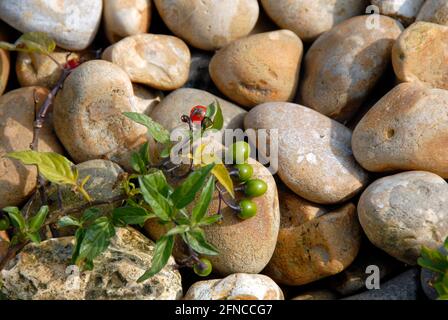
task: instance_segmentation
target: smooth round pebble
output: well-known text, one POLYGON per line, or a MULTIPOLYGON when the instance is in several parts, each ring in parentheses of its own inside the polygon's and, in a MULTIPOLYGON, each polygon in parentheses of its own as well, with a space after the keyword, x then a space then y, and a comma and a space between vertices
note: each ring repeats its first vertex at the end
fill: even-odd
POLYGON ((426 0, 421 9, 417 17, 416 21, 424 21, 448 26, 448 2, 445 0, 426 0))
POLYGON ((9 52, 5 51, 7 50, 0 49, 0 95, 2 95, 6 88, 8 82, 10 70, 10 57, 9 52))
POLYGON ((425 0, 371 0, 371 3, 379 8, 380 14, 391 17, 397 19, 405 25, 408 25, 415 21, 417 15, 425 0))

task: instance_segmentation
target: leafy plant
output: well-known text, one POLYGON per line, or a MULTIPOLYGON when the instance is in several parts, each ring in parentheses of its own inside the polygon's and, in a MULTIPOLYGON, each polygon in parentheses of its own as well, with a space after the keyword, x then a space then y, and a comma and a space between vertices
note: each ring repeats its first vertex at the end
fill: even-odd
POLYGON ((436 280, 432 285, 437 292, 439 296, 438 300, 448 300, 448 237, 445 241, 444 246, 445 252, 442 252, 442 250, 432 249, 426 247, 422 247, 421 256, 418 260, 418 264, 422 267, 428 269, 436 274, 436 280))
POLYGON ((46 55, 50 55, 56 48, 56 44, 54 40, 49 37, 46 33, 38 32, 31 32, 23 34, 14 44, 8 43, 0 40, 0 49, 3 49, 11 51, 17 51, 31 53, 37 53, 46 55))

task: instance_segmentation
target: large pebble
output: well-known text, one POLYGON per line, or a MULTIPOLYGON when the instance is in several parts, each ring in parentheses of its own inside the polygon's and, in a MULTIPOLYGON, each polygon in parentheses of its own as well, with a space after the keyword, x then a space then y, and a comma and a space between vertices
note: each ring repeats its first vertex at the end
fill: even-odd
POLYGON ((264 272, 278 283, 295 286, 310 283, 342 271, 353 262, 360 248, 361 229, 357 220, 356 209, 352 203, 338 210, 330 212, 302 200, 295 195, 280 193, 281 213, 281 225, 275 251, 272 258, 264 272))
POLYGON ((155 276, 141 283, 136 282, 138 278, 144 273, 151 264, 155 248, 154 243, 132 228, 126 229, 116 229, 116 235, 112 240, 107 250, 94 260, 95 266, 93 271, 80 271, 75 266, 71 266, 71 257, 74 241, 73 237, 58 238, 45 241, 40 244, 29 244, 0 273, 0 278, 3 284, 1 290, 9 299, 32 300, 169 300, 180 299, 182 295, 181 277, 178 271, 174 269, 175 265, 173 258, 169 259, 167 265, 155 276))
POLYGON ((295 96, 299 78, 300 66, 303 53, 303 45, 300 39, 292 32, 288 30, 276 31, 258 34, 237 40, 220 50, 213 58, 210 64, 210 75, 217 87, 227 96, 242 106, 251 107, 261 103, 275 101, 291 101, 295 96))
POLYGON ((190 52, 186 44, 181 40, 175 37, 166 35, 142 34, 127 37, 106 49, 103 54, 102 58, 116 64, 125 70, 132 82, 145 84, 156 89, 165 90, 174 90, 184 85, 188 79, 190 60, 191 59, 190 52))
POLYGON ((377 16, 382 27, 369 30, 369 16, 358 16, 342 22, 316 40, 307 53, 305 59, 305 75, 300 88, 300 99, 301 103, 337 120, 348 120, 353 116, 377 83, 389 64, 393 44, 401 32, 401 25, 394 19, 383 16, 377 16))
POLYGON ((406 29, 398 39, 393 48, 392 55, 393 66, 398 79, 403 82, 421 82, 432 87, 444 89, 448 89, 448 53, 445 44, 448 40, 448 26, 444 26, 427 22, 416 22, 406 29))
POLYGON ((425 21, 435 23, 442 25, 448 25, 448 2, 445 0, 426 0, 421 9, 417 17, 417 21, 425 21))
POLYGON ((371 3, 379 8, 379 13, 400 20, 404 25, 408 25, 415 21, 417 15, 425 0, 371 0, 371 3))
POLYGON ((412 171, 394 175, 377 180, 366 189, 360 199, 358 206, 358 213, 360 222, 367 236, 372 243, 392 256, 404 262, 412 265, 416 264, 422 246, 433 248, 439 247, 448 235, 448 184, 440 177, 432 173, 421 171, 412 171))
POLYGON ((243 36, 247 35, 252 30, 256 23, 259 13, 259 7, 256 0, 228 0, 224 1, 204 0, 155 0, 155 5, 163 20, 170 30, 193 46, 205 50, 216 50, 243 36))
POLYGON ((54 39, 59 46, 68 50, 82 50, 88 47, 94 39, 100 24, 103 0, 66 0, 62 1, 46 0, 22 0, 20 1, 0 1, 0 18, 16 29, 22 32, 30 32, 35 31, 44 32, 54 39))
POLYGON ((156 106, 163 100, 164 96, 163 92, 156 90, 151 89, 142 85, 137 84, 133 83, 132 85, 133 87, 135 100, 136 102, 136 107, 139 112, 144 114, 149 115, 156 106))
MULTIPOLYGON (((10 56, 8 51, 3 49, 0 49, 0 95, 2 95, 6 88, 8 81, 10 70, 10 56)), ((0 20, 0 41, 7 41, 6 33, 7 31, 5 27, 0 20)))
MULTIPOLYGON (((37 172, 34 166, 24 166, 20 161, 10 159, 5 157, 8 152, 29 150, 33 137, 33 125, 35 118, 35 98, 39 99, 38 107, 39 109, 48 94, 48 90, 38 87, 28 87, 11 91, 0 97, 0 209, 9 206, 17 206, 23 203, 32 193, 36 186, 37 172)), ((44 152, 53 152, 62 153, 63 151, 53 131, 53 126, 51 116, 45 123, 39 134, 38 150, 44 152)))
MULTIPOLYGON (((280 217, 277 189, 274 179, 268 170, 259 163, 253 162, 254 171, 253 178, 263 180, 267 183, 268 189, 266 193, 261 197, 253 199, 257 207, 257 215, 251 219, 243 220, 239 219, 234 211, 223 203, 221 211, 223 218, 222 222, 210 226, 204 227, 206 239, 218 249, 220 255, 208 257, 213 265, 213 269, 220 274, 225 276, 235 273, 260 273, 268 263, 271 258, 275 248, 279 229, 280 217)), ((144 226, 153 239, 157 239, 166 231, 164 227, 151 220, 144 226)), ((186 251, 183 245, 179 241, 173 254, 176 259, 185 258, 186 251)), ((218 209, 218 195, 216 192, 209 209, 209 214, 216 213, 218 209)))
POLYGON ((233 274, 223 279, 210 280, 197 282, 190 287, 183 299, 186 300, 284 300, 283 292, 275 282, 267 276, 254 274, 236 273, 238 274, 233 274))
POLYGON ((124 116, 122 112, 138 112, 133 96, 132 84, 124 71, 119 67, 109 62, 100 60, 93 60, 83 64, 73 71, 65 81, 63 88, 58 94, 54 103, 54 113, 56 133, 73 159, 77 163, 99 158, 111 160, 127 168, 130 168, 130 152, 135 149, 146 140, 146 128, 133 122, 124 116))
MULTIPOLYGON (((326 204, 343 202, 357 194, 367 183, 367 175, 354 159, 351 149, 351 131, 341 124, 309 108, 290 103, 266 103, 253 108, 245 118, 245 128, 278 130, 278 174, 284 183, 297 194, 310 201, 326 204)), ((268 146, 258 145, 262 153, 267 154, 265 149, 268 146)), ((267 145, 273 148, 277 148, 275 145, 267 145)))
POLYGON ((105 31, 107 39, 112 43, 114 43, 128 36, 144 33, 148 31, 150 26, 152 5, 151 0, 108 0, 104 2, 103 14, 105 31))
POLYGON ((398 170, 421 170, 434 172, 448 179, 448 151, 445 146, 448 138, 448 91, 439 89, 430 89, 415 83, 403 83, 396 87, 380 100, 363 118, 354 130, 352 142, 353 151, 356 159, 364 168, 370 171, 380 172, 398 170))
POLYGON ((312 1, 306 0, 261 0, 262 5, 269 16, 282 28, 291 30, 297 34, 301 39, 307 42, 315 40, 318 36, 327 31, 337 24, 351 17, 363 14, 368 4, 368 0, 345 0, 341 1, 329 0, 312 1))

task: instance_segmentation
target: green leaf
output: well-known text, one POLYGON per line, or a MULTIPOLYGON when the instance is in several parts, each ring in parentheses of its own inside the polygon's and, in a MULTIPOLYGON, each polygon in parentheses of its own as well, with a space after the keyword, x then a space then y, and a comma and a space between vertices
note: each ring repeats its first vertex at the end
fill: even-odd
POLYGON ((230 174, 227 168, 224 164, 219 163, 213 168, 212 173, 226 190, 230 195, 233 198, 235 198, 234 187, 230 174))
POLYGON ((42 206, 39 210, 36 215, 32 217, 29 221, 29 231, 32 233, 39 231, 42 226, 44 223, 49 212, 49 207, 47 206, 42 206))
POLYGON ((86 228, 85 234, 79 249, 79 255, 77 259, 79 261, 88 260, 92 261, 104 251, 109 247, 110 240, 115 234, 115 229, 110 220, 106 217, 100 217, 93 222, 90 226, 86 228))
POLYGON ((36 244, 39 244, 41 242, 41 238, 39 232, 27 232, 26 235, 27 238, 31 241, 36 244))
POLYGON ((133 170, 138 173, 145 173, 146 169, 144 162, 139 153, 132 153, 131 158, 131 165, 133 170))
POLYGON ((223 128, 224 120, 221 107, 219 101, 215 101, 215 102, 211 104, 207 107, 206 116, 207 117, 211 119, 212 119, 213 123, 212 129, 220 130, 223 128))
POLYGON ((20 211, 17 207, 7 207, 2 210, 6 212, 7 212, 12 223, 14 227, 20 230, 20 231, 24 231, 26 228, 26 222, 20 211))
POLYGON ((77 185, 77 172, 72 169, 73 163, 63 156, 56 153, 50 152, 22 151, 18 152, 12 152, 7 154, 7 157, 19 160, 26 165, 37 165, 40 174, 49 181, 56 184, 60 184, 77 185))
POLYGON ((172 190, 171 186, 168 183, 165 176, 161 170, 157 170, 145 176, 145 178, 146 182, 150 184, 154 189, 165 197, 167 198, 171 194, 172 190))
POLYGON ((80 228, 76 231, 75 236, 75 244, 72 255, 71 264, 76 264, 78 260, 79 256, 80 248, 85 236, 86 230, 82 228, 80 228))
POLYGON ((81 226, 81 222, 77 219, 75 217, 69 216, 65 216, 58 220, 58 226, 62 228, 64 227, 75 226, 79 227, 81 226))
POLYGON ((194 229, 196 230, 192 230, 185 234, 184 241, 195 251, 200 254, 209 255, 217 255, 219 254, 217 249, 206 241, 205 236, 203 231, 199 229, 194 229))
POLYGON ((138 280, 138 282, 142 282, 152 277, 162 270, 167 263, 171 255, 173 249, 174 243, 174 236, 163 236, 157 241, 154 254, 152 259, 151 268, 142 275, 138 280))
POLYGON ((200 225, 205 225, 203 226, 211 225, 218 222, 222 220, 222 215, 218 214, 215 215, 206 217, 201 220, 200 225))
POLYGON ((168 158, 170 155, 172 146, 170 145, 168 145, 161 151, 160 156, 162 158, 168 158))
POLYGON ((169 230, 165 235, 166 236, 173 236, 178 234, 182 234, 188 231, 190 227, 187 225, 179 225, 169 230))
POLYGON ((133 112, 124 112, 123 114, 127 117, 135 122, 145 126, 148 130, 148 133, 158 142, 164 144, 170 144, 170 134, 163 126, 156 122, 148 116, 144 114, 133 112))
POLYGON ((98 218, 102 215, 102 211, 98 208, 90 208, 86 210, 85 210, 83 215, 81 219, 82 223, 88 222, 94 220, 98 218))
POLYGON ((34 52, 48 55, 54 51, 56 47, 55 41, 50 38, 46 33, 40 32, 29 32, 22 35, 15 43, 16 50, 20 51, 24 51, 30 53, 34 52))
POLYGON ((214 176, 212 176, 211 175, 202 191, 200 198, 195 206, 192 211, 192 220, 193 224, 195 224, 201 221, 207 212, 208 209, 212 200, 213 195, 215 187, 215 180, 214 176))
POLYGON ((150 214, 144 209, 139 207, 133 207, 129 206, 127 207, 123 207, 114 209, 112 215, 112 220, 114 225, 118 227, 122 227, 128 225, 142 225, 150 218, 150 214))
POLYGON ((191 173, 178 188, 175 189, 171 196, 172 201, 175 208, 180 209, 184 208, 193 201, 197 192, 201 189, 204 184, 207 177, 215 165, 216 164, 210 164, 200 168, 191 173))
POLYGON ((444 243, 444 247, 448 252, 448 237, 447 237, 444 243))
POLYGON ((162 193, 159 192, 158 188, 160 188, 159 184, 160 180, 154 179, 154 175, 152 173, 151 175, 141 176, 139 178, 139 182, 142 194, 146 203, 150 205, 154 213, 157 217, 163 221, 167 222, 169 221, 173 211, 172 206, 168 199, 164 197, 162 193))

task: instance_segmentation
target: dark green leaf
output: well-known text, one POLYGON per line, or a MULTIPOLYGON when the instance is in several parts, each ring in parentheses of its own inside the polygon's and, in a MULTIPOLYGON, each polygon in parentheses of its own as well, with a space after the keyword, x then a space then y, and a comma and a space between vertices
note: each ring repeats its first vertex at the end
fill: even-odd
POLYGON ((150 154, 149 142, 145 142, 141 147, 139 151, 140 156, 145 165, 145 167, 149 165, 151 163, 150 154))
POLYGON ((113 224, 118 227, 122 227, 128 225, 140 225, 146 222, 150 218, 150 214, 144 209, 139 207, 133 207, 130 206, 126 207, 117 208, 113 210, 113 224))
POLYGON ((192 220, 193 224, 199 223, 203 218, 207 212, 208 209, 212 200, 213 195, 215 188, 215 179, 213 175, 212 174, 208 180, 205 186, 202 191, 201 195, 192 212, 192 220))
POLYGON ((139 153, 132 153, 131 158, 131 164, 132 168, 135 172, 144 174, 146 170, 146 166, 145 166, 144 162, 139 153))
POLYGON ((7 207, 3 209, 3 211, 7 212, 12 223, 14 227, 22 231, 26 229, 26 222, 20 211, 17 207, 7 207))
POLYGON ((30 232, 26 233, 27 238, 31 241, 36 244, 39 244, 41 242, 41 238, 39 234, 39 232, 30 232))
POLYGON ((125 112, 124 115, 135 122, 145 126, 148 130, 148 132, 158 143, 166 144, 170 143, 170 136, 169 132, 158 123, 153 120, 148 116, 140 113, 132 112, 125 112))
POLYGON ((84 260, 84 259, 93 261, 96 257, 100 255, 109 246, 110 240, 115 234, 115 229, 110 220, 106 217, 101 217, 97 219, 88 227, 86 229, 85 235, 80 247, 78 260, 84 260))
POLYGON ((179 234, 182 234, 188 231, 189 230, 189 226, 187 225, 180 225, 171 229, 167 232, 165 236, 171 236, 179 234))
POLYGON ((447 237, 444 243, 444 247, 448 252, 448 237, 447 237))
POLYGON ((172 252, 174 244, 174 236, 163 236, 157 241, 153 258, 152 259, 151 268, 142 275, 138 280, 138 282, 142 282, 152 277, 156 274, 161 271, 168 261, 172 252))
POLYGON ((33 233, 39 231, 42 226, 44 223, 49 212, 49 207, 47 206, 42 206, 35 216, 32 217, 29 222, 29 231, 33 233))
POLYGON ((64 227, 75 226, 79 227, 81 226, 81 222, 77 219, 75 217, 69 216, 63 216, 58 222, 58 226, 60 227, 64 227))
POLYGON ((185 207, 193 201, 197 192, 201 189, 204 184, 207 177, 210 173, 214 166, 214 164, 210 164, 200 168, 191 173, 179 187, 172 193, 171 197, 173 204, 176 208, 181 209, 185 207))
POLYGON ((85 236, 86 230, 81 228, 80 228, 76 231, 75 236, 75 245, 73 250, 71 262, 72 264, 76 264, 77 262, 78 261, 80 248, 85 236))
POLYGON ((148 184, 149 184, 157 191, 165 197, 168 198, 168 197, 172 191, 171 187, 168 183, 165 176, 161 170, 158 170, 151 173, 152 174, 145 175, 145 179, 148 184))
POLYGON ((186 241, 190 246, 193 250, 200 254, 209 255, 217 255, 219 254, 217 249, 206 241, 203 231, 199 229, 194 229, 196 230, 191 230, 187 233, 185 234, 184 241, 186 241))
POLYGON ((140 176, 139 181, 140 187, 145 201, 149 204, 153 211, 156 216, 163 221, 170 221, 170 217, 172 213, 172 207, 168 199, 164 197, 162 193, 160 193, 158 189, 161 185, 158 185, 159 180, 155 179, 153 175, 147 175, 145 176, 140 176))
POLYGON ((220 221, 222 219, 222 215, 218 214, 215 215, 206 217, 201 220, 200 225, 211 225, 215 223, 220 221))
POLYGON ((81 219, 82 223, 88 222, 96 219, 100 217, 102 214, 101 210, 98 208, 90 208, 86 210, 85 211, 81 219))

